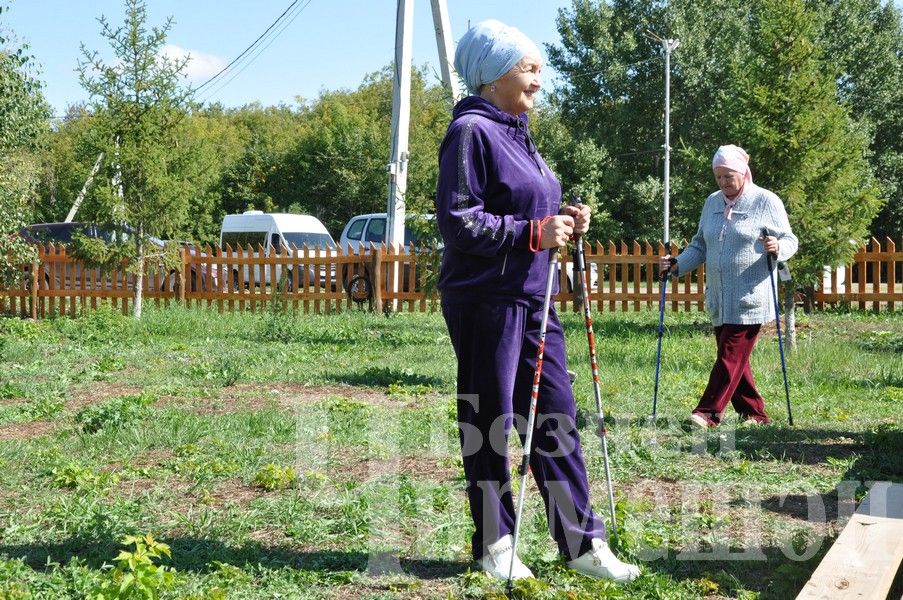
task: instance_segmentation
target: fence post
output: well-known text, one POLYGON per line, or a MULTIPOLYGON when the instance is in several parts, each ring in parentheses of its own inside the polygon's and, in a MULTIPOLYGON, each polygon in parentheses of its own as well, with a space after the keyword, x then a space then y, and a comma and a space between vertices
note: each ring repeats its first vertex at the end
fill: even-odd
POLYGON ((179 271, 179 290, 178 299, 181 304, 185 305, 185 297, 186 277, 185 275, 187 267, 187 256, 188 252, 186 246, 181 246, 181 263, 179 271))
POLYGON ((38 316, 38 292, 40 261, 33 262, 30 274, 31 282, 31 305, 30 310, 32 320, 37 320, 38 316))
POLYGON ((373 245, 371 255, 371 272, 373 275, 372 288, 373 294, 374 310, 379 313, 383 311, 382 288, 382 251, 381 247, 373 245))

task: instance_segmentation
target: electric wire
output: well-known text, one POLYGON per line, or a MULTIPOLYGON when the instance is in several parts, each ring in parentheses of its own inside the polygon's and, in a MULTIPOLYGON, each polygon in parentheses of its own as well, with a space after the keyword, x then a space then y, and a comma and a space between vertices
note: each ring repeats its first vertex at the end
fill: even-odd
POLYGON ((263 33, 259 36, 233 60, 209 79, 193 90, 196 94, 205 88, 208 88, 198 97, 202 100, 211 97, 221 90, 251 64, 285 29, 312 1, 293 0, 289 5, 266 29, 263 33), (240 68, 236 69, 240 64, 240 68))
MULTIPOLYGON (((266 44, 255 50, 241 67, 226 80, 215 87, 208 90, 202 94, 201 101, 207 98, 214 96, 237 77, 264 51, 276 40, 279 36, 300 14, 310 3, 313 0, 306 0, 306 2, 298 7, 290 17, 286 17, 276 30, 275 29, 266 44)), ((301 0, 296 0, 295 4, 301 0)))
POLYGON ((202 84, 196 88, 196 91, 204 88, 228 70, 257 45, 262 38, 266 36, 269 31, 281 21, 284 17, 300 0, 294 0, 273 23, 250 45, 228 64, 202 84))

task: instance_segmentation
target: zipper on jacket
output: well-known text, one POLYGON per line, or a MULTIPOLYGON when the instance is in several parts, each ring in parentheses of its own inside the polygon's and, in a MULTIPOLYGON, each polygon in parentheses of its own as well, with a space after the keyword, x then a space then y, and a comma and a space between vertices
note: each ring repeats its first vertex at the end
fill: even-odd
POLYGON ((509 254, 505 254, 503 260, 503 262, 501 270, 500 275, 504 275, 505 273, 508 255, 509 254))
POLYGON ((541 176, 545 177, 545 172, 537 157, 537 151, 536 146, 524 122, 519 118, 517 118, 517 130, 524 134, 526 148, 530 156, 537 168, 541 176))

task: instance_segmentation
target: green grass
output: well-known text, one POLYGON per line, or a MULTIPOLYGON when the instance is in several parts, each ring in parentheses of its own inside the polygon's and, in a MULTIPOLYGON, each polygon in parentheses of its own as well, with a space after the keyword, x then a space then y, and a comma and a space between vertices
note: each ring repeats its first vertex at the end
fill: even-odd
MULTIPOLYGON (((176 308, 148 310, 140 323, 106 309, 78 319, 0 321, 0 598, 81 598, 120 582, 124 568, 116 561, 126 536, 150 534, 172 550, 152 559, 172 577, 153 589, 161 598, 498 598, 505 587, 482 576, 469 561, 470 518, 465 499, 454 414, 455 361, 441 316, 434 314, 291 316, 275 307, 259 314, 224 314, 176 308)), ((799 315, 797 349, 787 355, 795 426, 788 426, 776 337, 766 330, 753 356, 753 369, 775 425, 737 430, 732 416, 716 433, 685 433, 680 425, 704 388, 715 347, 705 314, 666 314, 657 430, 645 423, 651 407, 658 311, 594 315, 619 527, 618 553, 642 565, 642 577, 621 587, 580 577, 564 567, 547 532, 541 501, 531 482, 527 495, 522 557, 539 578, 517 587, 520 598, 794 598, 836 536, 853 504, 874 480, 902 481, 903 317, 865 312, 799 315)), ((597 513, 609 516, 600 445, 592 431, 595 406, 581 316, 564 313, 583 440, 597 513)))

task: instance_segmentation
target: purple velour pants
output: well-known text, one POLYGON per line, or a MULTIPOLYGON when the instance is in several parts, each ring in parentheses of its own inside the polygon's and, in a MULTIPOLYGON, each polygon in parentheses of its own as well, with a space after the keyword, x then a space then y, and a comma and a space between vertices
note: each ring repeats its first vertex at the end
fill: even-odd
MULTIPOLYGON (((486 553, 486 547, 514 530, 515 512, 512 496, 507 448, 508 436, 515 418, 520 439, 524 443, 543 310, 541 300, 528 302, 498 301, 443 304, 443 312, 458 362, 457 393, 457 410, 467 494, 475 529, 472 540, 473 557, 477 560, 486 553)), ((592 538, 605 538, 604 524, 591 510, 587 476, 576 423, 576 405, 567 372, 563 331, 553 307, 548 321, 534 435, 529 466, 546 506, 550 531, 564 557, 570 560, 590 550, 592 538)))

